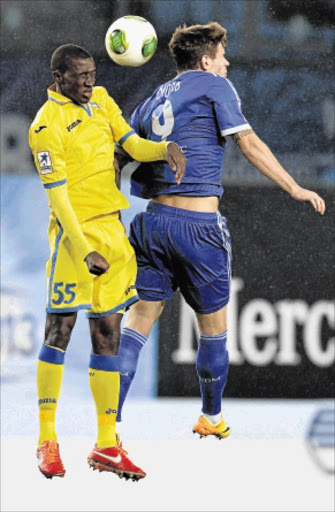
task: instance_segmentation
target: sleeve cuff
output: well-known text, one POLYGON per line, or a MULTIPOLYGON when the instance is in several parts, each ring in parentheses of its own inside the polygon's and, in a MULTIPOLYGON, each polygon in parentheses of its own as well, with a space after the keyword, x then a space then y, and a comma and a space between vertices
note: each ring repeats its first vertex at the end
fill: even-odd
POLYGON ((51 183, 43 184, 44 188, 48 189, 60 186, 67 183, 67 180, 65 179, 60 181, 51 183))
POLYGON ((132 130, 128 132, 118 141, 118 143, 121 147, 125 141, 132 135, 136 133, 134 130, 132 130))
POLYGON ((223 130, 221 130, 221 136, 224 136, 231 135, 240 131, 245 131, 243 130, 251 129, 251 127, 248 122, 245 124, 241 125, 231 128, 223 130))

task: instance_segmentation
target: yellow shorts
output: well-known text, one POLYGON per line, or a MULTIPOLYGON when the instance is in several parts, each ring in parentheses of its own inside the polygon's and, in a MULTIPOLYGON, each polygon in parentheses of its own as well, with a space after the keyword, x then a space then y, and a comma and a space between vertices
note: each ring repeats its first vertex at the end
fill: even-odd
POLYGON ((47 313, 73 312, 82 309, 86 309, 88 318, 94 318, 108 315, 116 312, 123 313, 130 305, 138 300, 135 284, 137 270, 135 254, 117 214, 110 214, 91 219, 81 224, 83 232, 93 249, 98 252, 107 260, 110 265, 108 272, 100 276, 95 276, 89 273, 86 264, 81 258, 69 239, 64 233, 63 228, 55 218, 50 219, 48 232, 50 248, 50 258, 46 265, 47 275, 47 313))

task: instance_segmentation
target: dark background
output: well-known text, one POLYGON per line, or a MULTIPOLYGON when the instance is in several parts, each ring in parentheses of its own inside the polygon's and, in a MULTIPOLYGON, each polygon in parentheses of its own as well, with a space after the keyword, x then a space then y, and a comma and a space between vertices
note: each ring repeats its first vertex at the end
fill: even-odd
MULTIPOLYGON (((329 281, 334 277, 334 223, 335 205, 333 195, 321 189, 317 190, 326 199, 328 210, 326 218, 317 217, 310 207, 294 202, 287 194, 271 187, 245 187, 228 186, 221 202, 221 211, 227 217, 233 245, 233 276, 244 279, 244 289, 239 295, 238 306, 239 312, 254 298, 263 298, 273 305, 282 299, 302 300, 310 306, 322 299, 332 301, 334 294, 334 283, 329 281)), ((329 398, 334 396, 334 366, 320 367, 310 360, 304 348, 302 327, 298 325, 295 330, 296 347, 301 359, 298 365, 279 365, 274 362, 262 366, 248 362, 247 357, 243 364, 230 364, 228 381, 224 396, 250 398, 329 398)), ((178 345, 180 313, 180 294, 176 292, 164 311, 160 324, 159 345, 159 396, 199 396, 199 385, 194 363, 180 364, 173 362, 171 355, 178 345)), ((329 338, 334 335, 334 327, 324 319, 322 330, 322 350, 326 348, 329 338)), ((256 342, 260 350, 264 347, 265 338, 259 337, 256 342)), ((193 346, 196 351, 198 340, 194 331, 193 346)), ((240 348, 240 332, 238 328, 237 339, 240 348)))

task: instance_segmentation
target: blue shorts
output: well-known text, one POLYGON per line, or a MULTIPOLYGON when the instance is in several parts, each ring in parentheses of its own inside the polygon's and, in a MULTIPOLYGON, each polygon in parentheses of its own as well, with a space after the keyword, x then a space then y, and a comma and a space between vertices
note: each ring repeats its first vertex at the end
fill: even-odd
POLYGON ((195 312, 206 314, 217 311, 227 305, 229 299, 231 272, 231 244, 225 218, 218 213, 201 213, 150 202, 146 211, 137 215, 131 223, 129 239, 135 250, 138 267, 136 286, 139 298, 148 301, 158 301, 171 298, 173 292, 179 288, 186 301, 195 312))

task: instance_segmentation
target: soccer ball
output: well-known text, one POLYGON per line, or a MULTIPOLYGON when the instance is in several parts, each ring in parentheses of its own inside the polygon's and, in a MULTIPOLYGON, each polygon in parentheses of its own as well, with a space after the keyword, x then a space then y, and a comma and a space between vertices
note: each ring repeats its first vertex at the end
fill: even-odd
POLYGON ((157 46, 157 37, 156 32, 152 24, 142 17, 128 15, 117 19, 108 29, 105 38, 105 46, 108 54, 115 63, 122 66, 138 67, 146 63, 152 57, 156 50, 157 46))

